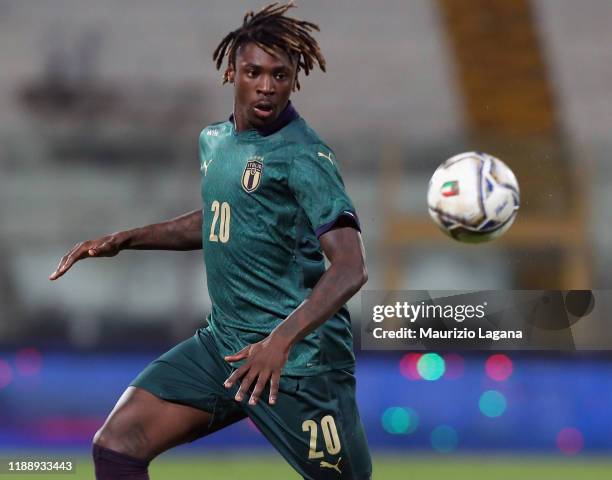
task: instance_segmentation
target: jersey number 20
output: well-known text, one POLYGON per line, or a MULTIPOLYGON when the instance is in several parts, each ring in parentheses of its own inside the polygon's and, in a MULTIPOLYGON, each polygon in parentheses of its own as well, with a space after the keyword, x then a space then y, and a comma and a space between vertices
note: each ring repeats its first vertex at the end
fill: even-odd
POLYGON ((213 218, 211 224, 209 239, 212 242, 218 242, 225 243, 229 240, 230 234, 231 208, 227 202, 220 203, 216 200, 212 202, 211 209, 213 213, 213 218), (216 230, 217 222, 219 222, 219 226, 218 233, 216 230))

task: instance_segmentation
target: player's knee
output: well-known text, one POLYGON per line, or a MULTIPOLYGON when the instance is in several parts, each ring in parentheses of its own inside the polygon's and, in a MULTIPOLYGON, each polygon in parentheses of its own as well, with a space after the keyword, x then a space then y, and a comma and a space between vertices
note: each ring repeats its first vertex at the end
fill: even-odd
POLYGON ((114 441, 113 436, 106 427, 101 427, 95 434, 93 438, 92 444, 100 446, 108 449, 115 450, 115 448, 113 448, 117 442, 114 441))
POLYGON ((141 434, 138 433, 137 429, 130 429, 119 431, 106 425, 96 432, 93 439, 93 444, 118 453, 142 459, 147 459, 148 453, 146 450, 146 446, 141 434))

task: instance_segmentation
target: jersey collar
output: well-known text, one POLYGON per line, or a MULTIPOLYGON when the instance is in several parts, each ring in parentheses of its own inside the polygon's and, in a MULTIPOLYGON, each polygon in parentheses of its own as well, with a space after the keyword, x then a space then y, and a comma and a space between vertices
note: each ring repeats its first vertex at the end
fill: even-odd
MULTIPOLYGON (((290 100, 285 108, 273 123, 262 128, 257 130, 259 134, 265 137, 273 134, 277 132, 286 126, 294 120, 299 117, 298 113, 295 109, 290 100)), ((232 113, 229 118, 229 120, 234 126, 235 131, 234 114, 232 113)))

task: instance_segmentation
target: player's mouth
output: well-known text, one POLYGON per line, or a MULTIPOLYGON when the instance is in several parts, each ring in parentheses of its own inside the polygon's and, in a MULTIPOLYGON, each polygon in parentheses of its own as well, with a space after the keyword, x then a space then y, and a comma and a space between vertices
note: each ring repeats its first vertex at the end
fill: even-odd
POLYGON ((254 113, 258 118, 262 120, 266 120, 272 117, 275 111, 275 105, 271 102, 266 101, 262 101, 255 104, 253 108, 254 113))

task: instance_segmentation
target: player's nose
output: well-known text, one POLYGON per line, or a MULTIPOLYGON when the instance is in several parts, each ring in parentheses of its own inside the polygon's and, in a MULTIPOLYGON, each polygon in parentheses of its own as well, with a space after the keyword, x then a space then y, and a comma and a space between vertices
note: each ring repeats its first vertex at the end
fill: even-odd
POLYGON ((261 75, 259 84, 257 89, 258 93, 265 95, 270 95, 274 93, 275 89, 274 82, 271 76, 265 75, 261 75))

